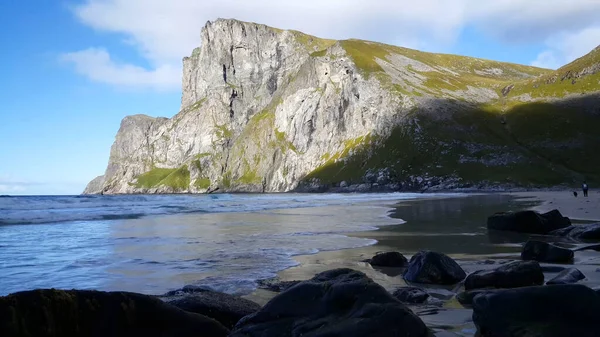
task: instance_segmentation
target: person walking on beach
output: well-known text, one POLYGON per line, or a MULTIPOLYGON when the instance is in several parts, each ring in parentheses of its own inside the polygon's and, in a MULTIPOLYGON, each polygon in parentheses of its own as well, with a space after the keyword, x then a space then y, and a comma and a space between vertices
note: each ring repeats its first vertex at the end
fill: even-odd
POLYGON ((588 197, 588 186, 586 182, 587 181, 583 181, 582 188, 584 196, 584 197, 588 197))

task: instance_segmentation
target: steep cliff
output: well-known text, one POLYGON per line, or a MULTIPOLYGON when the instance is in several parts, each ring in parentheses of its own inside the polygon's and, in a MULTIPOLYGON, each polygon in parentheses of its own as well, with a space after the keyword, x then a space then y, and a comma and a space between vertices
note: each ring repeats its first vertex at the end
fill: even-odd
POLYGON ((360 40, 333 41, 251 23, 221 19, 206 24, 201 35, 201 46, 183 60, 182 101, 180 112, 172 118, 156 118, 140 115, 125 117, 114 142, 105 175, 94 180, 83 193, 153 193, 225 191, 273 192, 297 189, 317 190, 350 185, 363 189, 384 185, 389 188, 460 187, 486 185, 552 185, 571 182, 586 177, 590 180, 599 178, 592 164, 600 164, 592 155, 599 142, 600 115, 597 92, 600 88, 599 49, 557 71, 453 55, 435 54, 360 40))

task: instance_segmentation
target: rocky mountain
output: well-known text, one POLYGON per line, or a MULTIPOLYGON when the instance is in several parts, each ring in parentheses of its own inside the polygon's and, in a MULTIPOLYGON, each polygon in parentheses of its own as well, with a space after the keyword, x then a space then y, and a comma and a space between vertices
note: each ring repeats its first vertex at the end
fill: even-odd
POLYGON ((206 24, 201 33, 201 46, 183 59, 182 102, 180 112, 170 119, 137 115, 124 118, 113 145, 105 175, 94 179, 83 193, 202 193, 216 191, 268 192, 298 190, 322 191, 327 190, 409 189, 506 186, 548 186, 573 183, 583 179, 600 182, 600 161, 595 154, 600 138, 600 48, 556 71, 454 55, 436 54, 360 40, 337 41, 317 38, 296 31, 282 30, 258 24, 221 19, 206 24))

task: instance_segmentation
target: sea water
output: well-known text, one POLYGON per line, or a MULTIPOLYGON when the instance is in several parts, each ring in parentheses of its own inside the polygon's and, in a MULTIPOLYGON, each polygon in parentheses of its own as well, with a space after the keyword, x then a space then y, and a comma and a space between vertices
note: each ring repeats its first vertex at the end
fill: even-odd
POLYGON ((190 284, 233 294, 247 294, 256 288, 256 281, 276 276, 277 272, 296 265, 295 256, 374 245, 377 241, 373 239, 347 236, 350 232, 371 231, 381 226, 403 223, 402 220, 388 217, 389 206, 399 201, 423 198, 444 198, 458 194, 432 194, 386 193, 382 194, 256 194, 168 195, 80 196, 32 196, 0 198, 0 295, 37 288, 118 290, 158 294, 190 284))

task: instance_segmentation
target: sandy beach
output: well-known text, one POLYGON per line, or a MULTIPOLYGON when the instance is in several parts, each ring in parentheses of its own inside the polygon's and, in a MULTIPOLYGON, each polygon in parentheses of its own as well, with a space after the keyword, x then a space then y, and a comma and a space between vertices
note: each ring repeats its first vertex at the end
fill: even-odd
MULTIPOLYGON (((486 218, 495 212, 524 210, 530 208, 542 212, 556 209, 576 221, 600 221, 600 194, 590 193, 588 198, 584 198, 581 192, 576 199, 571 191, 538 191, 509 193, 475 194, 465 198, 451 198, 439 200, 425 200, 398 202, 388 216, 406 221, 402 224, 382 227, 375 231, 352 233, 347 235, 378 240, 374 246, 334 251, 294 257, 299 265, 278 273, 278 279, 285 281, 309 279, 317 273, 336 268, 349 268, 363 272, 390 292, 409 285, 402 277, 400 269, 376 268, 363 261, 380 251, 398 251, 410 258, 417 250, 428 249, 443 252, 454 258, 467 273, 496 268, 503 264, 521 259, 520 254, 524 243, 531 238, 552 242, 560 239, 516 233, 489 232, 486 228, 486 218)), ((474 336, 476 329, 472 319, 472 310, 459 304, 454 296, 464 290, 460 284, 452 287, 419 284, 431 295, 431 300, 421 305, 410 305, 411 309, 433 330, 435 336, 474 336)), ((600 281, 596 271, 600 265, 600 258, 597 252, 592 250, 576 251, 572 266, 577 268, 587 277, 578 283, 592 288, 600 286, 600 281)), ((545 282, 557 276, 559 271, 569 266, 542 262, 545 282)), ((246 297, 264 306, 276 293, 260 289, 246 297)), ((562 242, 563 247, 575 249, 581 246, 575 243, 562 242)))
POLYGON ((532 209, 542 212, 558 209, 563 215, 575 220, 600 221, 600 193, 591 190, 588 197, 583 197, 583 192, 577 189, 578 197, 573 196, 573 190, 569 191, 540 191, 524 192, 506 193, 509 195, 515 196, 520 199, 538 201, 542 203, 532 209))

